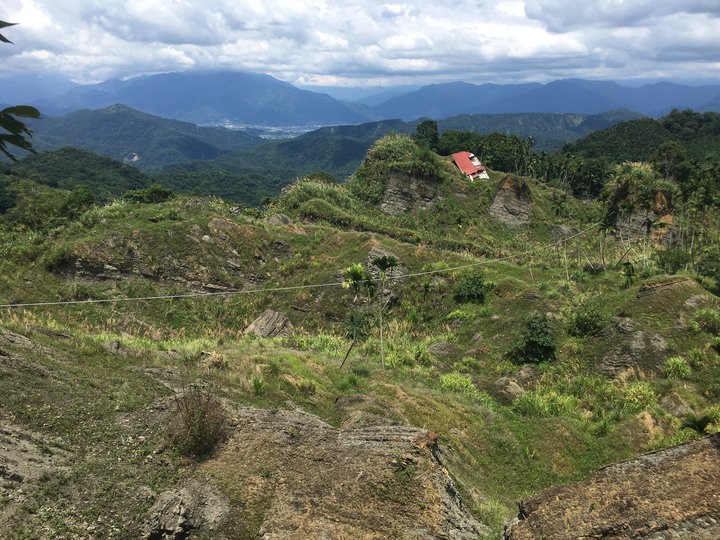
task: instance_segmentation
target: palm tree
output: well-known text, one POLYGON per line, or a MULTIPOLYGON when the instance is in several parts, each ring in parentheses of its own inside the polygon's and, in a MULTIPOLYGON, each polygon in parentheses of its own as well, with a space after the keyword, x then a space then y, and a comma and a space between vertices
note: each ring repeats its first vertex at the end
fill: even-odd
MULTIPOLYGON (((353 263, 343 271, 344 280, 342 284, 344 288, 352 289, 354 293, 353 305, 357 303, 358 297, 361 290, 364 288, 369 298, 373 288, 372 277, 365 269, 361 263, 353 263)), ((350 320, 353 336, 351 344, 340 366, 342 368, 356 342, 358 331, 363 324, 362 317, 353 316, 350 320)))
POLYGON ((383 327, 383 316, 385 286, 388 278, 387 275, 387 270, 397 266, 398 262, 396 258, 392 256, 383 255, 383 256, 375 258, 370 262, 380 270, 381 293, 380 300, 379 318, 380 326, 381 359, 382 368, 385 369, 384 354, 383 327))

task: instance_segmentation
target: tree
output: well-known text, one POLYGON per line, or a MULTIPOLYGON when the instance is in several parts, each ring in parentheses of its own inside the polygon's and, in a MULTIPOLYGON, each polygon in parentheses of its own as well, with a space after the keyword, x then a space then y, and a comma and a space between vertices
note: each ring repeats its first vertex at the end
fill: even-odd
MULTIPOLYGON (((372 277, 365 269, 361 263, 354 263, 343 271, 344 280, 342 284, 344 288, 352 289, 354 293, 353 305, 357 303, 359 294, 363 288, 368 296, 372 293, 373 285, 372 277)), ((351 344, 340 366, 342 368, 355 344, 360 331, 362 331, 366 323, 366 318, 360 314, 357 310, 353 310, 348 318, 348 324, 353 335, 351 344)))
POLYGON ((430 148, 429 149, 437 152, 440 137, 437 122, 433 120, 424 120, 417 125, 415 134, 412 136, 418 146, 430 148))
POLYGON ((387 275, 387 270, 398 265, 396 257, 384 255, 383 256, 374 258, 371 263, 380 270, 381 291, 380 300, 379 320, 380 324, 381 361, 382 369, 385 369, 384 356, 383 327, 383 312, 384 306, 385 286, 388 278, 387 275))
MULTIPOLYGON (((8 146, 15 146, 23 150, 35 153, 35 152, 28 138, 33 136, 31 130, 21 121, 16 117, 27 118, 40 118, 40 113, 36 108, 25 105, 13 106, 0 110, 0 127, 4 132, 0 133, 0 151, 13 161, 17 158, 8 150, 8 146)), ((4 21, 0 21, 0 29, 15 25, 17 23, 9 23, 4 21)), ((7 43, 13 43, 4 36, 0 33, 0 41, 7 43)))

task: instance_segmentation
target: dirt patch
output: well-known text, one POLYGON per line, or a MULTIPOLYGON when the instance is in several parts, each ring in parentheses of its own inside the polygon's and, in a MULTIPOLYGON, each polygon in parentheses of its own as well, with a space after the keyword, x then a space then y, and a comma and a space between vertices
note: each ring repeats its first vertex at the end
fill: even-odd
POLYGON ((10 523, 18 510, 25 502, 29 493, 48 479, 63 471, 69 453, 59 447, 60 442, 8 422, 0 422, 0 531, 5 530, 4 524, 10 523))

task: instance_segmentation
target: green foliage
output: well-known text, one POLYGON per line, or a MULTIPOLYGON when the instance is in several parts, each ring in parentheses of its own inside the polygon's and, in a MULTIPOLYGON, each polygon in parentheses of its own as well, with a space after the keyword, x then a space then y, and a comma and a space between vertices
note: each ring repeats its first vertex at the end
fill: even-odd
MULTIPOLYGON (((24 105, 8 107, 0 111, 0 128, 5 132, 0 134, 0 152, 12 160, 16 159, 14 155, 9 151, 8 146, 13 146, 29 152, 34 152, 33 147, 28 138, 32 137, 32 131, 17 117, 24 118, 32 118, 36 119, 40 117, 40 113, 36 108, 24 105)), ((9 23, 4 21, 0 21, 0 29, 16 25, 16 23, 9 23)), ((0 42, 7 43, 13 43, 3 35, 0 33, 0 42)))
POLYGON ((680 356, 674 356, 666 360, 663 367, 663 371, 668 379, 683 379, 688 377, 692 373, 692 368, 686 359, 680 356))
POLYGON ((585 302, 574 308, 569 318, 567 325, 567 331, 571 336, 581 337, 598 334, 602 330, 603 330, 609 321, 610 317, 600 309, 598 301, 590 300, 585 302))
POLYGON ((635 209, 644 210, 654 210, 657 203, 658 195, 662 194, 668 205, 672 206, 672 201, 677 189, 672 183, 665 180, 648 165, 626 162, 616 167, 605 188, 607 198, 611 212, 628 213, 635 209))
POLYGON ((710 246, 703 250, 698 262, 695 264, 695 268, 698 273, 703 276, 709 277, 715 280, 716 284, 720 286, 720 249, 716 246, 710 246))
POLYGON ((623 402, 623 408, 627 411, 632 412, 636 412, 648 409, 656 403, 657 399, 657 395, 648 383, 641 381, 636 381, 625 387, 622 398, 623 402))
POLYGON ((183 393, 175 396, 175 412, 167 432, 169 439, 175 448, 183 455, 200 459, 206 458, 226 436, 226 414, 221 404, 209 390, 197 385, 191 387, 183 393))
POLYGON ((390 174, 397 174, 429 180, 438 181, 443 179, 444 165, 438 156, 427 147, 420 147, 409 137, 405 135, 390 134, 376 142, 369 150, 365 160, 348 182, 348 186, 351 192, 360 199, 373 203, 378 203, 383 196, 390 174))
POLYGON ((656 252, 654 258, 659 267, 667 273, 670 274, 675 274, 680 271, 686 269, 688 265, 692 262, 692 255, 686 250, 679 248, 667 248, 656 252))
POLYGON ((691 429, 700 435, 704 435, 708 434, 710 425, 714 423, 714 419, 712 416, 705 414, 699 414, 692 412, 690 412, 683 417, 681 425, 681 429, 691 429))
POLYGON ((448 373, 440 376, 439 380, 441 389, 445 391, 469 395, 477 391, 474 384, 470 378, 464 375, 457 373, 448 373))
POLYGON ((453 297, 457 303, 469 303, 482 304, 485 300, 486 293, 491 289, 491 285, 485 281, 485 273, 481 270, 477 269, 468 271, 460 275, 453 288, 453 297))
POLYGON ((155 204, 165 202, 171 198, 174 194, 173 189, 158 184, 154 184, 145 189, 135 190, 129 190, 123 194, 123 198, 129 202, 148 204, 155 204))
POLYGON ((515 360, 519 362, 530 362, 537 363, 554 359, 556 347, 556 342, 553 330, 553 324, 549 317, 544 313, 534 313, 527 318, 522 329, 518 343, 512 353, 515 360))
POLYGON ((693 315, 691 322, 691 328, 697 331, 701 331, 717 335, 720 334, 720 309, 707 307, 698 309, 693 315))
POLYGON ((41 262, 45 269, 51 272, 54 272, 62 269, 70 262, 72 251, 72 245, 65 243, 60 243, 52 246, 42 255, 41 262))
POLYGON ((415 133, 412 137, 418 146, 427 148, 433 151, 438 151, 439 135, 437 122, 433 120, 423 120, 417 125, 415 133))
POLYGON ((577 414, 580 402, 579 399, 573 396, 560 393, 554 390, 542 390, 532 390, 519 395, 513 403, 513 407, 516 411, 525 416, 540 417, 545 417, 577 414))
POLYGON ((261 396, 265 389, 266 384, 263 378, 258 375, 254 375, 251 380, 254 396, 261 396))

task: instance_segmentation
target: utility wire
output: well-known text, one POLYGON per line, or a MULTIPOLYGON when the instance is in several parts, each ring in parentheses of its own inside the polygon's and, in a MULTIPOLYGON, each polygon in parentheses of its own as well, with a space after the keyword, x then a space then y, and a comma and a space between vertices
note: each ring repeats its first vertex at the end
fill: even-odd
MULTIPOLYGON (((32 302, 24 303, 0 304, 0 309, 73 305, 111 303, 198 298, 239 295, 244 294, 254 294, 335 287, 342 286, 343 281, 317 284, 274 287, 255 289, 248 289, 201 293, 188 293, 184 294, 105 299, 94 299, 59 301, 32 302)), ((386 277, 389 281, 456 271, 474 267, 487 265, 512 259, 530 254, 554 246, 563 244, 572 239, 585 235, 593 229, 601 225, 601 223, 596 223, 581 231, 557 241, 515 254, 502 257, 442 269, 432 270, 386 277)), ((372 281, 379 281, 378 277, 372 281)))

